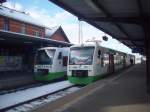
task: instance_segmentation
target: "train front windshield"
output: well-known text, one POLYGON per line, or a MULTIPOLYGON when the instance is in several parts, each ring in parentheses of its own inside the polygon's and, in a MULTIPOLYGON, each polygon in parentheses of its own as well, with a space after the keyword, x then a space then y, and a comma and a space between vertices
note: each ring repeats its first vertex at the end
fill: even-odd
POLYGON ((93 60, 93 56, 95 47, 74 47, 76 48, 72 48, 70 49, 70 53, 69 64, 72 65, 91 65, 93 60))
POLYGON ((48 49, 44 50, 40 50, 37 52, 36 59, 36 64, 47 64, 52 65, 55 52, 55 50, 51 49, 48 49))

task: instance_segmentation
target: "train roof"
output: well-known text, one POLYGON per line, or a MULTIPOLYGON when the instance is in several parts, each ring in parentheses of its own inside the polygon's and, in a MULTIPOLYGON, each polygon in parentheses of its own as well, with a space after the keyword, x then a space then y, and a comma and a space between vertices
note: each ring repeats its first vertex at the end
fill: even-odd
POLYGON ((97 45, 94 44, 77 44, 72 46, 69 48, 76 47, 93 47, 97 45))
POLYGON ((106 49, 110 52, 114 53, 118 52, 117 53, 125 54, 129 54, 124 52, 123 52, 109 48, 96 44, 92 43, 94 44, 80 44, 71 46, 70 48, 75 47, 94 47, 98 46, 101 47, 101 48, 106 50, 106 49))
POLYGON ((39 50, 52 49, 69 49, 69 47, 45 47, 38 49, 39 50))
POLYGON ((45 47, 38 49, 39 50, 51 49, 57 49, 59 47, 45 47))

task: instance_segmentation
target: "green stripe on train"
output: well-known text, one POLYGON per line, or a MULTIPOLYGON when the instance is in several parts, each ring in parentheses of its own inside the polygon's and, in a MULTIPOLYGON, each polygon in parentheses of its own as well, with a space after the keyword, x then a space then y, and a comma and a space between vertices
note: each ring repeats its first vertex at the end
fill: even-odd
POLYGON ((65 73, 63 72, 57 72, 53 73, 50 73, 46 75, 42 75, 38 74, 35 73, 35 79, 41 81, 50 81, 56 79, 61 78, 65 76, 65 73))
POLYGON ((100 79, 104 77, 104 75, 98 75, 96 76, 81 77, 76 77, 68 76, 68 80, 72 83, 77 84, 85 84, 83 85, 89 84, 100 79))

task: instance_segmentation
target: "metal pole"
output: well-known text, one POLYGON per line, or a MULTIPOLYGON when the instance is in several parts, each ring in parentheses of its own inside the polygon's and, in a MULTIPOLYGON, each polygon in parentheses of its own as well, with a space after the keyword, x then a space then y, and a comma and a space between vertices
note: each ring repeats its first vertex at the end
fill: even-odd
POLYGON ((146 64, 146 72, 147 70, 146 75, 146 81, 147 89, 147 93, 150 93, 150 47, 149 42, 150 44, 149 34, 147 38, 146 36, 146 41, 147 39, 146 44, 146 57, 147 55, 146 64))
POLYGON ((80 18, 78 18, 79 24, 79 32, 78 36, 80 37, 78 37, 79 41, 78 39, 80 45, 81 44, 83 43, 83 39, 82 26, 82 22, 80 18))
POLYGON ((80 20, 78 18, 79 22, 78 25, 79 23, 79 27, 78 31, 79 29, 78 34, 78 42, 80 45, 80 39, 81 39, 80 35, 81 37, 80 32, 81 34, 80 30, 81 26, 80 28, 80 20))
POLYGON ((149 32, 148 27, 149 26, 145 25, 144 26, 145 31, 144 29, 145 33, 145 46, 146 60, 146 87, 147 93, 150 93, 150 43, 149 45, 150 41, 150 36, 149 32))

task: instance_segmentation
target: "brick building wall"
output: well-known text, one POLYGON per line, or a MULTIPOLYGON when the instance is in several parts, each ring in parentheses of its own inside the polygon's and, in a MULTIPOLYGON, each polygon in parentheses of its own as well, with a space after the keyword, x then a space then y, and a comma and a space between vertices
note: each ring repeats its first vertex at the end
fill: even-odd
POLYGON ((3 25, 4 21, 3 17, 0 16, 0 29, 3 29, 3 25))
POLYGON ((63 34, 56 33, 50 38, 54 40, 62 41, 66 42, 65 38, 61 35, 63 34))
POLYGON ((6 30, 4 28, 4 24, 6 24, 5 21, 6 18, 8 21, 8 31, 19 33, 27 34, 28 35, 41 37, 45 37, 45 28, 38 26, 27 23, 22 22, 17 20, 13 20, 13 19, 1 16, 0 17, 0 30, 6 30))
POLYGON ((9 31, 14 32, 21 33, 21 23, 14 20, 9 19, 9 31))
POLYGON ((30 35, 34 35, 35 37, 35 33, 36 31, 39 32, 40 36, 41 37, 45 37, 45 29, 43 28, 37 27, 39 26, 29 25, 30 24, 26 25, 26 33, 30 35))

